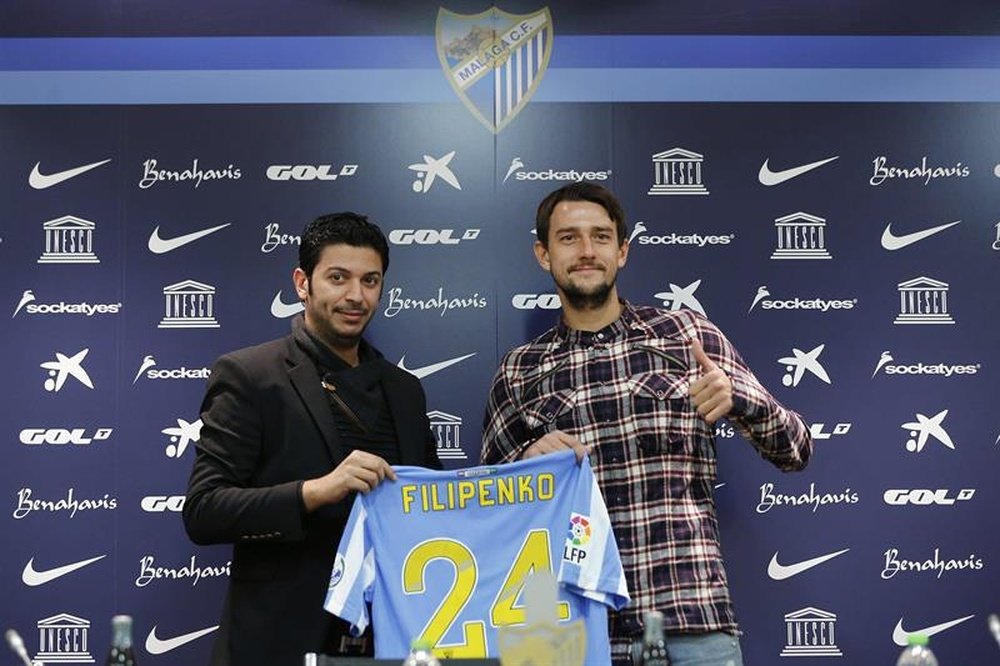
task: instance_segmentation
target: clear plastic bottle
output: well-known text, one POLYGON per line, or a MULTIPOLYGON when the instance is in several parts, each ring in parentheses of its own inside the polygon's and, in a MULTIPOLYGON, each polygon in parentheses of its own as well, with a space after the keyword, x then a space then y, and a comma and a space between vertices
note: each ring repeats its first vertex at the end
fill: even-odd
POLYGON ((411 642, 411 650, 409 654, 403 662, 403 666, 441 666, 441 663, 433 653, 431 644, 427 640, 416 639, 411 642))
POLYGON ((131 616, 125 615, 117 615, 112 618, 112 626, 113 632, 111 646, 105 664, 107 666, 137 666, 132 641, 132 631, 133 621, 131 616))
POLYGON ((927 636, 923 634, 918 633, 909 635, 908 640, 908 646, 901 654, 895 666, 938 666, 938 662, 933 653, 928 646, 929 640, 927 636))
POLYGON ((662 613, 658 611, 651 611, 644 614, 644 632, 641 661, 642 666, 667 666, 669 662, 665 642, 662 613))

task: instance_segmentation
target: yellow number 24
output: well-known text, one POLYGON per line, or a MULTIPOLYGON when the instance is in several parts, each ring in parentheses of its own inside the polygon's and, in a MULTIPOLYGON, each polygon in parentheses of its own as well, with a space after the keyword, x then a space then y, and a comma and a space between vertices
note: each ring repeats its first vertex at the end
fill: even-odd
MULTIPOLYGON (((482 658, 488 655, 485 623, 482 619, 462 623, 462 642, 446 645, 441 643, 475 592, 478 579, 478 565, 474 554, 464 543, 453 539, 439 538, 418 543, 407 555, 403 567, 403 587, 406 594, 420 594, 425 592, 425 569, 431 561, 442 559, 452 564, 456 573, 452 585, 418 637, 431 643, 437 656, 447 658, 482 658)), ((490 620, 494 627, 525 623, 524 607, 515 605, 528 575, 535 571, 552 571, 548 529, 535 529, 528 533, 491 607, 490 620)), ((558 614, 559 620, 568 620, 570 615, 569 603, 559 601, 558 614)))

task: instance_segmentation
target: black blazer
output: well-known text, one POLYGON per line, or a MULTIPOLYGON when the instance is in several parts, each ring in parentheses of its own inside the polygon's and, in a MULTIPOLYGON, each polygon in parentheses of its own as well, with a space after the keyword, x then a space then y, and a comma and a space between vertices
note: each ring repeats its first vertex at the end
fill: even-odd
MULTIPOLYGON (((222 356, 214 365, 201 409, 202 428, 183 512, 184 524, 191 539, 198 544, 234 543, 231 578, 211 664, 215 666, 300 666, 304 652, 322 652, 337 620, 322 608, 336 551, 355 496, 305 515, 300 498, 300 486, 306 479, 319 477, 329 472, 345 458, 328 400, 321 386, 316 365, 290 336, 222 356)), ((384 364, 382 384, 398 438, 402 464, 441 468, 426 412, 426 399, 418 379, 381 358, 374 362, 384 364)))

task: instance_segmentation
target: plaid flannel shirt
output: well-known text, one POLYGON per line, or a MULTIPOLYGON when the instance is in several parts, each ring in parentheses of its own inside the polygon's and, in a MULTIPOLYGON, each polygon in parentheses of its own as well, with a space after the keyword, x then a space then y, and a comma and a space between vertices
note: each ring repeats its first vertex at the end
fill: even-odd
POLYGON ((717 467, 714 432, 689 401, 689 386, 701 373, 689 343, 696 335, 708 356, 731 378, 733 407, 728 419, 762 456, 784 471, 804 468, 812 451, 811 433, 798 415, 780 405, 762 386, 721 331, 708 320, 688 310, 670 311, 625 303, 620 318, 596 333, 569 329, 563 321, 538 338, 507 353, 493 381, 484 424, 483 464, 517 461, 529 445, 548 432, 558 428, 592 446, 591 462, 614 526, 633 604, 610 618, 613 654, 620 658, 630 642, 642 633, 642 615, 653 609, 664 613, 666 631, 691 633, 720 630, 734 633, 737 629, 722 561, 713 491, 717 467))

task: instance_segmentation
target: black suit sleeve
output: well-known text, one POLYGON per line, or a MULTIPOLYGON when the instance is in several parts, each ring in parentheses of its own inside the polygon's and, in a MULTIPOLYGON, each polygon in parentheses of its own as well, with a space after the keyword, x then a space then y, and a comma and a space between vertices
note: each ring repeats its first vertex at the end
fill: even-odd
POLYGON ((239 362, 231 356, 223 356, 214 365, 201 409, 202 427, 183 512, 185 526, 191 540, 202 545, 220 543, 290 541, 304 539, 303 515, 301 505, 301 480, 254 488, 254 475, 258 472, 265 449, 262 417, 264 406, 257 403, 253 382, 239 362))

